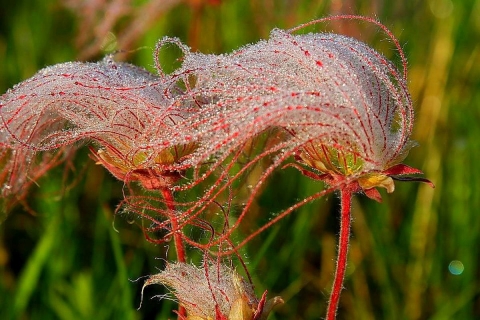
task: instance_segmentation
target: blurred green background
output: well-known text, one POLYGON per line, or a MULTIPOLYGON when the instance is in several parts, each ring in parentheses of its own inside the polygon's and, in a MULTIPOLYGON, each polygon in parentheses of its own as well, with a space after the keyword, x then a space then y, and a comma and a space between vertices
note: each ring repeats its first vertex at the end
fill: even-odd
MULTIPOLYGON (((354 220, 346 282, 340 304, 338 319, 480 319, 480 125, 480 1, 454 0, 407 1, 323 0, 191 0, 187 1, 97 0, 52 0, 36 1, 18 0, 0 4, 0 93, 48 65, 75 60, 97 60, 112 50, 125 50, 125 59, 153 71, 152 47, 165 35, 179 37, 194 49, 209 53, 223 53, 268 36, 272 27, 287 28, 327 15, 345 13, 377 17, 399 38, 409 62, 409 83, 417 115, 414 136, 419 145, 412 150, 405 163, 423 170, 436 186, 434 190, 419 184, 397 183, 395 194, 384 195, 382 205, 356 196, 353 212, 354 220)), ((34 187, 25 205, 16 207, 0 227, 0 319, 173 319, 173 303, 153 296, 164 294, 166 290, 159 286, 147 287, 142 307, 139 311, 142 276, 156 273, 170 253, 166 247, 145 242, 141 229, 126 217, 113 215, 122 197, 122 185, 93 162, 85 149, 76 156, 74 169, 56 168, 34 187)), ((270 296, 281 295, 286 302, 271 319, 318 319, 323 317, 332 280, 338 229, 338 198, 330 195, 295 212, 253 240, 244 252, 259 295, 267 288, 270 296)), ((288 204, 320 188, 318 184, 301 177, 292 169, 273 175, 249 224, 254 229, 288 204)), ((379 30, 358 21, 316 25, 313 30, 343 32, 358 37, 396 61, 394 49, 379 30)))

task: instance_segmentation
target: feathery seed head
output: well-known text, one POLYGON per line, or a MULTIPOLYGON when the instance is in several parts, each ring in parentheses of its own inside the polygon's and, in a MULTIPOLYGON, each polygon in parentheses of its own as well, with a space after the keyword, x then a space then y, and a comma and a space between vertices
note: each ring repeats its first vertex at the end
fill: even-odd
POLYGON ((213 264, 207 265, 203 268, 198 268, 193 265, 182 263, 169 263, 164 271, 151 277, 145 282, 144 287, 154 284, 162 284, 170 288, 179 302, 187 311, 187 320, 266 320, 275 305, 284 303, 279 296, 266 301, 266 291, 259 301, 256 297, 251 284, 246 281, 234 270, 222 264, 217 265, 213 264))
POLYGON ((355 39, 335 34, 312 33, 303 35, 295 35, 282 30, 274 29, 269 39, 242 48, 230 54, 217 56, 186 52, 182 67, 176 72, 176 76, 195 74, 196 84, 187 94, 194 99, 201 95, 206 102, 201 107, 203 116, 198 122, 198 127, 203 133, 211 152, 227 153, 269 128, 283 128, 291 135, 284 152, 294 153, 300 162, 328 176, 327 182, 338 183, 340 178, 358 180, 364 188, 382 186, 393 192, 393 182, 382 173, 402 161, 413 144, 410 139, 413 123, 413 109, 405 77, 388 59, 365 44, 355 39))
POLYGON ((134 180, 141 182, 145 188, 153 189, 173 183, 180 176, 173 167, 195 149, 195 144, 190 142, 187 130, 181 131, 174 129, 192 113, 193 109, 180 105, 172 98, 181 92, 174 86, 141 68, 125 63, 118 63, 108 57, 99 63, 65 63, 45 68, 29 79, 16 86, 0 97, 1 141, 2 148, 14 150, 17 155, 6 162, 3 169, 11 177, 15 177, 13 192, 23 185, 30 169, 21 163, 29 163, 35 154, 41 151, 51 151, 81 141, 93 141, 98 148, 94 155, 114 176, 127 182, 134 180), (19 171, 25 166, 28 170, 19 171))

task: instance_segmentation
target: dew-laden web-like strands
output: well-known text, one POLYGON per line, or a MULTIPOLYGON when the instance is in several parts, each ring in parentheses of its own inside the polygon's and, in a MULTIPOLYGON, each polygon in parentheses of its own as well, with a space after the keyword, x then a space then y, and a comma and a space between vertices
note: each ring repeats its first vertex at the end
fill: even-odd
POLYGON ((98 63, 65 63, 46 68, 0 97, 0 136, 2 176, 2 196, 16 195, 28 186, 35 172, 44 169, 46 162, 36 160, 37 154, 44 154, 70 146, 79 141, 94 142, 94 157, 108 169, 116 177, 124 181, 139 181, 147 190, 169 185, 178 178, 177 174, 165 167, 183 161, 194 147, 190 144, 187 131, 176 132, 173 128, 194 113, 196 108, 178 104, 174 98, 180 91, 175 86, 171 86, 160 78, 138 67, 124 63, 117 63, 109 57, 98 63), (172 149, 169 142, 173 134, 184 141, 172 149))
POLYGON ((289 144, 291 149, 314 140, 321 144, 338 147, 357 156, 362 163, 362 171, 381 170, 402 159, 409 146, 409 136, 412 128, 413 112, 404 78, 388 60, 364 44, 351 38, 333 34, 294 35, 281 30, 273 30, 270 40, 245 47, 228 55, 205 55, 193 53, 185 55, 183 67, 176 72, 196 77, 196 86, 187 93, 195 97, 200 96, 211 103, 203 105, 197 127, 208 140, 211 153, 233 150, 232 145, 241 143, 271 127, 282 127, 293 134, 289 144))

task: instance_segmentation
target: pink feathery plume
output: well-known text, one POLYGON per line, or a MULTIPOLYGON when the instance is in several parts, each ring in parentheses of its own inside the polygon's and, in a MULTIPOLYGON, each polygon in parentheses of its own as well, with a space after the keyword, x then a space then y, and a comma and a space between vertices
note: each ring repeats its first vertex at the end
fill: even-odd
POLYGON ((195 108, 175 104, 173 97, 180 93, 179 89, 143 69, 129 64, 116 62, 108 57, 99 63, 65 63, 45 68, 29 79, 19 84, 0 97, 0 144, 2 151, 0 164, 2 168, 1 182, 3 195, 18 193, 25 185, 41 164, 33 160, 38 153, 65 148, 81 141, 93 142, 95 158, 116 177, 125 182, 138 181, 147 189, 156 189, 179 179, 179 172, 164 168, 180 162, 195 148, 189 141, 186 132, 183 136, 173 128, 178 124, 185 121, 195 108), (174 132, 179 144, 173 147, 169 143, 174 132))
POLYGON ((362 162, 362 171, 383 170, 403 159, 411 145, 409 138, 413 122, 413 110, 405 79, 387 59, 360 41, 336 34, 320 34, 296 35, 280 30, 274 30, 269 40, 250 45, 228 55, 205 55, 194 53, 186 55, 180 73, 195 75, 197 85, 189 92, 193 96, 201 96, 210 103, 203 105, 198 126, 211 151, 204 154, 225 152, 230 153, 233 147, 272 127, 282 127, 291 133, 292 139, 289 145, 292 149, 313 141, 354 154, 362 162))
MULTIPOLYGON (((365 194, 378 201, 381 197, 375 187, 385 187, 389 193, 394 191, 393 179, 405 174, 416 174, 420 171, 399 164, 414 144, 410 139, 413 123, 413 109, 406 83, 406 74, 401 72, 385 57, 360 41, 342 35, 314 33, 303 35, 295 35, 288 31, 274 30, 268 40, 247 46, 227 55, 208 55, 186 52, 182 67, 171 76, 186 79, 195 78, 194 85, 185 95, 196 101, 202 96, 201 111, 191 119, 190 125, 202 134, 199 147, 202 155, 216 155, 218 159, 223 159, 255 137, 273 128, 280 128, 286 132, 283 140, 262 151, 263 156, 272 153, 277 155, 276 167, 292 154, 297 162, 295 166, 311 177, 318 177, 333 187, 356 180, 365 194), (308 170, 314 170, 316 174, 311 174, 308 170)), ((265 171, 265 177, 272 172, 272 168, 265 171)), ((392 38, 399 49, 397 40, 392 38)), ((363 19, 378 24, 374 20, 363 19)))

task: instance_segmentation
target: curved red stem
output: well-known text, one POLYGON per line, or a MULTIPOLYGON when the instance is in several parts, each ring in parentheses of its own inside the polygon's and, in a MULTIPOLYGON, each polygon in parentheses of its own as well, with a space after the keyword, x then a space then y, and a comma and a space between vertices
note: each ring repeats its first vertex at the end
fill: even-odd
MULTIPOLYGON (((185 250, 180 229, 179 228, 178 220, 176 214, 176 210, 174 200, 173 192, 167 188, 163 188, 161 191, 168 209, 169 214, 169 221, 170 221, 173 234, 174 244, 176 252, 177 257, 177 261, 184 263, 186 262, 186 257, 185 250)), ((178 310, 178 319, 186 319, 186 311, 184 307, 180 306, 178 310)))
POLYGON ((343 286, 348 254, 349 240, 351 224, 351 204, 353 191, 351 186, 347 185, 340 190, 341 206, 341 215, 340 232, 339 245, 337 257, 336 268, 333 285, 327 309, 327 313, 326 320, 333 320, 336 318, 336 314, 340 298, 340 294, 343 286))
POLYGON ((176 210, 174 202, 173 192, 166 188, 162 189, 162 194, 165 200, 169 213, 169 218, 173 234, 175 248, 178 262, 186 262, 186 258, 185 251, 181 234, 179 228, 178 220, 176 214, 176 210))

